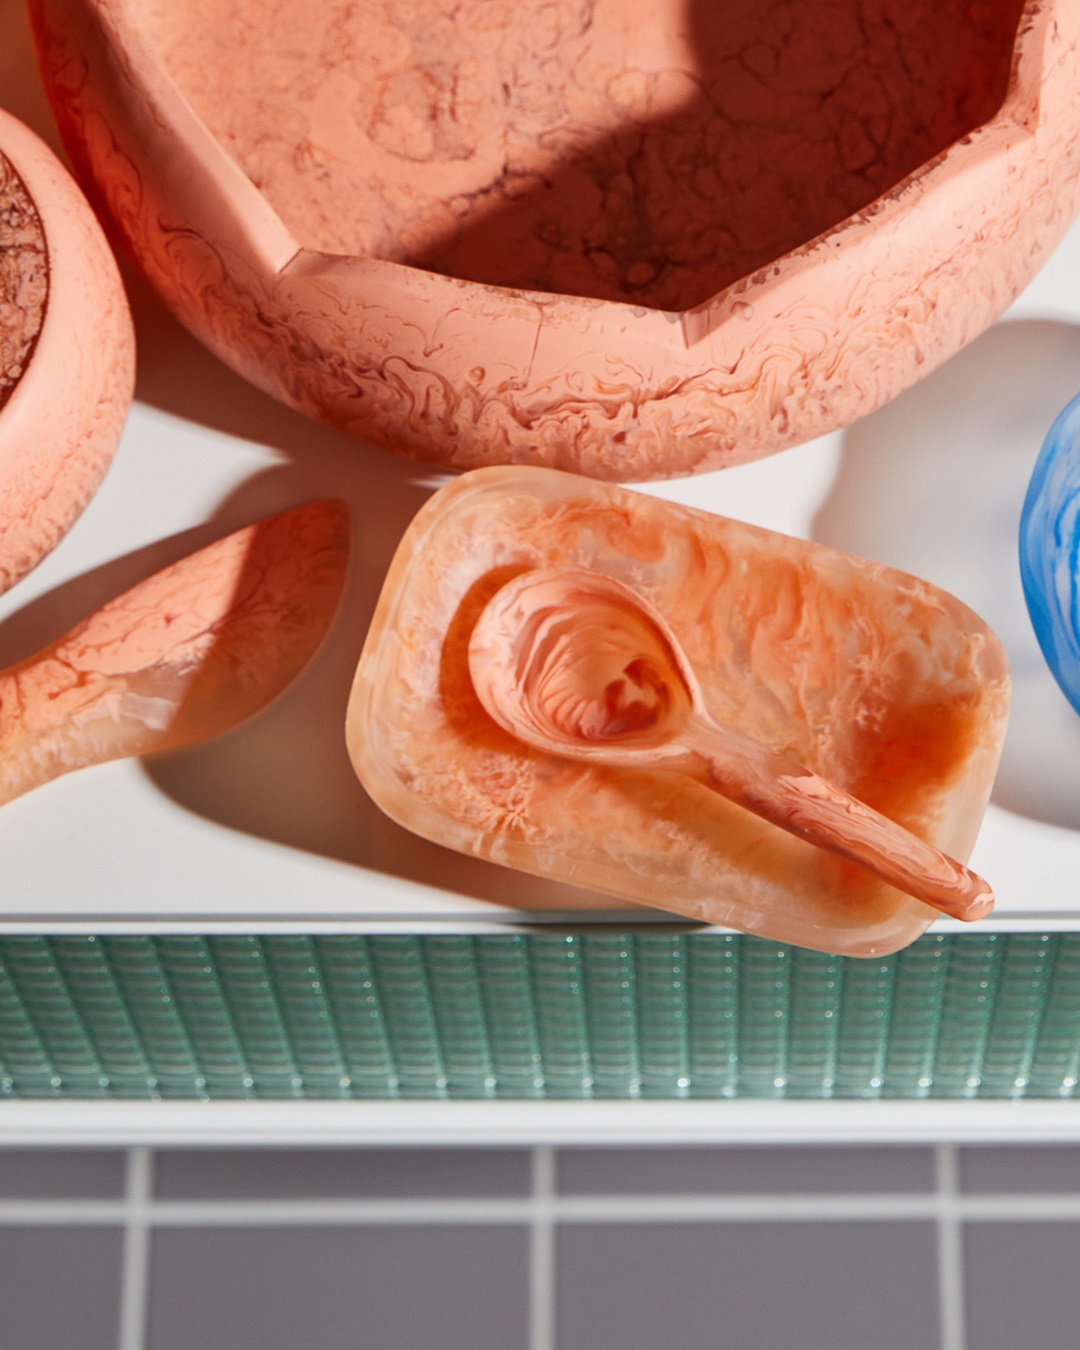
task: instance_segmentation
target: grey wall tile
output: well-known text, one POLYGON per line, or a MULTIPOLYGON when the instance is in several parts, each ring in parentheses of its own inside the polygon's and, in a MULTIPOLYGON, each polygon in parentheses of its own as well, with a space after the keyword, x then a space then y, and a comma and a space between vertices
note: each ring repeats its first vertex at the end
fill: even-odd
POLYGON ((917 1148, 827 1147, 797 1148, 765 1146, 746 1148, 569 1149, 558 1154, 558 1187, 566 1194, 613 1194, 792 1193, 927 1192, 934 1188, 933 1156, 930 1150, 917 1148))
POLYGON ((1028 1145, 1024 1146, 993 1146, 964 1148, 960 1154, 961 1189, 970 1193, 1028 1193, 1051 1194, 1067 1193, 1080 1194, 1080 1148, 1073 1146, 1049 1145, 1028 1145))
POLYGON ((2 1312, 2 1344, 16 1350, 59 1350, 70 1347, 80 1350, 115 1350, 118 1335, 121 1233, 114 1229, 33 1227, 0 1229, 0 1308, 2 1312))
POLYGON ((679 1224, 565 1226, 557 1232, 557 1258, 559 1283, 558 1350, 781 1350, 843 1350, 866 1345, 881 1350, 938 1350, 935 1231, 930 1224, 875 1222, 841 1224, 790 1223, 719 1225, 679 1224))
POLYGON ((968 1337, 968 1350, 1071 1350, 1080 1338, 1080 1224, 1072 1223, 1007 1222, 967 1224, 964 1235, 968 1337))
POLYGON ((241 1350, 341 1350, 351 1346, 387 1350, 523 1350, 527 1343, 527 1232, 516 1227, 406 1227, 358 1228, 159 1230, 154 1237, 148 1350, 186 1350, 203 1345, 241 1350))
POLYGON ((160 1152, 155 1162, 156 1192, 161 1198, 341 1198, 443 1196, 499 1196, 528 1194, 530 1186, 530 1155, 524 1150, 421 1149, 313 1150, 192 1150, 160 1152))
POLYGON ((125 1155, 118 1151, 50 1149, 0 1149, 0 1199, 47 1198, 115 1198, 121 1196, 124 1187, 125 1155))

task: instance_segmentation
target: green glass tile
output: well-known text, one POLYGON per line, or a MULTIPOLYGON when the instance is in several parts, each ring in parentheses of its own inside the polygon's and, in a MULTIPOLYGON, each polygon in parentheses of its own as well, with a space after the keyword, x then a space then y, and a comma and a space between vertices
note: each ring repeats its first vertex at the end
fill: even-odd
POLYGON ((949 966, 950 939, 942 934, 924 937, 892 958, 895 972, 892 1008, 885 1051, 883 1096, 910 1098, 929 1097, 933 1087, 933 1073, 945 980, 949 966))
POLYGON ((367 1098, 384 1098, 397 1096, 399 1085, 367 939, 361 936, 332 936, 316 937, 315 945, 325 982, 327 995, 349 1083, 349 1095, 367 1098))
POLYGON ((939 1015, 940 1022, 933 1071, 935 1096, 969 1098, 978 1096, 982 1081, 982 1062, 988 1038, 1002 954, 1006 944, 1005 935, 981 934, 951 941, 949 963, 939 1015))
POLYGON ((448 1095, 448 1085, 440 1050, 430 990, 424 963, 422 940, 414 937, 380 936, 369 940, 380 1000, 385 1013, 400 1095, 404 1097, 444 1097, 448 1095))
POLYGON ((62 1092, 80 1096, 99 1097, 108 1095, 108 1079, 90 1036, 80 1017, 46 939, 38 937, 10 937, 3 940, 4 963, 23 1003, 33 1014, 35 1029, 53 1068, 53 1076, 62 1092))
POLYGON ((466 936, 433 936, 423 943, 425 971, 432 1000, 435 1024, 448 1091, 451 1096, 480 1098, 496 1096, 496 1081, 473 938, 466 936))
POLYGON ((981 1071, 980 1096, 1024 1097, 1030 1082, 1035 1051, 1047 998, 1053 966, 1053 945, 1048 935, 1015 934, 1010 936, 1002 954, 981 1071))
POLYGON ((261 942, 261 952, 273 989, 298 1081, 293 1085, 306 1096, 331 1098, 349 1096, 350 1081, 317 949, 311 938, 302 936, 278 936, 261 942))
POLYGON ((891 958, 848 959, 845 966, 836 1062, 835 1096, 867 1099, 881 1096, 884 1088, 884 1074, 894 979, 895 961, 891 958))
POLYGON ((638 1054, 636 969, 633 939, 626 935, 588 933, 581 940, 583 982, 592 1074, 592 1091, 595 1096, 608 1098, 637 1097, 641 1092, 641 1073, 638 1054))
POLYGON ((126 1003, 115 979, 102 942, 94 937, 71 936, 48 939, 49 950, 102 1069, 103 1083, 112 1096, 135 1097, 152 1095, 156 1085, 145 1051, 143 1040, 131 1020, 126 1003))
POLYGON ((4 943, 0 938, 0 1062, 2 1069, 0 1088, 5 1096, 49 1097, 61 1095, 62 1085, 34 1023, 32 1010, 28 1010, 4 962, 4 943))
POLYGON ((256 937, 217 936, 208 939, 208 948, 218 972, 235 1036, 242 1049, 255 1096, 289 1097, 302 1095, 303 1082, 284 1021, 282 1011, 263 952, 263 939, 256 937))
POLYGON ((784 1096, 788 1077, 787 1049, 788 1025, 791 997, 791 949, 785 945, 752 940, 743 942, 739 970, 739 1094, 767 1098, 784 1096))
POLYGON ((641 1095, 650 1098, 675 1098, 688 1096, 690 1089, 690 1058, 688 1032, 689 1008, 686 940, 683 936, 639 934, 634 939, 641 1095))
POLYGON ((514 1098, 542 1097, 544 1092, 544 1073, 530 971, 528 939, 522 935, 478 936, 474 939, 478 975, 486 1020, 496 1092, 498 1096, 514 1098))
POLYGON ((792 950, 791 959, 792 1002, 787 1024, 787 1094, 794 1097, 827 1098, 833 1095, 837 1080, 841 1009, 845 986, 845 965, 842 958, 804 950, 792 950))
POLYGON ((239 1041, 208 939, 202 937, 167 936, 155 939, 157 955, 197 1061, 199 1072, 194 1084, 196 1095, 214 1098, 250 1097, 254 1095, 254 1081, 239 1041))
POLYGON ((592 1096, 593 1078, 586 1010, 580 940, 576 935, 543 933, 530 935, 529 948, 538 1038, 543 1059, 546 1096, 557 1098, 578 1098, 592 1096))
POLYGON ((687 939, 688 1013, 689 1023, 687 1036, 690 1071, 690 1096, 709 1098, 734 1097, 739 1091, 740 1042, 739 975, 742 941, 735 935, 698 934, 687 939))
POLYGON ((1080 934, 1057 934, 1053 938, 1054 954, 1046 1002, 1033 1056, 1027 1095, 1050 1097, 1071 1097, 1075 1095, 1080 1072, 1080 934))
POLYGON ((474 936, 13 937, 0 939, 0 1094, 32 1096, 315 1097, 852 1096, 1072 1096, 1080 1073, 1080 935, 985 934, 928 936, 889 959, 862 961, 799 950, 740 935, 651 931, 635 934, 593 930, 474 936))
POLYGON ((173 992, 159 959, 157 946, 152 939, 140 936, 121 936, 99 939, 115 983, 141 1044, 148 1066, 148 1085, 153 1095, 168 1098, 198 1096, 199 1064, 179 1011, 173 992))

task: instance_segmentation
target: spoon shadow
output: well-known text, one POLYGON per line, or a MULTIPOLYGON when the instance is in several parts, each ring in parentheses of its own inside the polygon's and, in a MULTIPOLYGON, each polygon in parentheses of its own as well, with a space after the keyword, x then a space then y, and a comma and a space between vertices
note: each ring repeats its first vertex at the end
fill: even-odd
POLYGON ((1010 812, 1058 826, 1080 829, 1080 721, 1058 688, 1039 649, 1023 597, 1017 558, 1019 519, 1028 483, 1042 442, 1055 417, 1080 387, 1080 325, 1057 320, 1017 319, 999 323, 931 375, 844 432, 838 474, 812 525, 816 540, 932 580, 969 605, 998 633, 1009 657, 1013 686, 1010 725, 991 801, 1010 812))
POLYGON ((475 899, 527 909, 598 908, 615 903, 583 891, 508 871, 427 842, 389 820, 373 803, 355 776, 344 743, 345 712, 357 662, 390 562, 410 521, 447 475, 367 445, 282 406, 230 371, 179 325, 138 277, 130 276, 129 287, 139 346, 138 400, 231 437, 268 446, 281 453, 281 462, 241 482, 218 506, 209 523, 216 532, 318 497, 343 497, 349 507, 352 542, 350 566, 339 614, 319 652, 293 685, 257 717, 221 737, 174 754, 144 761, 144 771, 156 788, 185 809, 248 835, 475 899))

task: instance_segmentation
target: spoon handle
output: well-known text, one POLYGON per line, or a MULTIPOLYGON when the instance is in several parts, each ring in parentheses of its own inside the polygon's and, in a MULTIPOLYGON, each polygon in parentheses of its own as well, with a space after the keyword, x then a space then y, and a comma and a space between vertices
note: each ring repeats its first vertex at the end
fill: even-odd
POLYGON ((0 805, 70 771, 114 759, 172 749, 219 734, 258 712, 289 684, 320 646, 336 610, 346 575, 349 524, 344 504, 337 501, 312 502, 238 530, 156 573, 89 616, 51 646, 0 673, 0 805))
POLYGON ((775 752, 734 728, 696 716, 679 739, 707 760, 711 786, 729 799, 762 818, 819 847, 849 859, 899 889, 960 920, 971 921, 984 917, 993 908, 994 896, 986 882, 957 861, 789 757, 775 752))

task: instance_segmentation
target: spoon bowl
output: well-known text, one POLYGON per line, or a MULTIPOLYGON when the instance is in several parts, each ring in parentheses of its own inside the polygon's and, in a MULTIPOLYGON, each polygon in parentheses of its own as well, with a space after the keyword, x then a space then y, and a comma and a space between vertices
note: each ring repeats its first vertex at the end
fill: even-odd
POLYGON ((482 705, 497 723, 519 740, 551 754, 633 768, 665 768, 701 777, 724 797, 808 842, 849 859, 907 893, 952 916, 969 921, 986 916, 994 904, 989 886, 969 869, 799 763, 709 715, 699 683, 673 631, 645 599, 614 578, 587 570, 548 568, 525 572, 504 585, 484 607, 471 636, 468 653, 470 677, 482 705))
POLYGON ((570 747, 579 758, 663 758, 679 751, 672 746, 701 702, 700 689, 679 645, 664 620, 628 588, 603 574, 548 569, 530 572, 503 587, 487 605, 473 633, 469 648, 470 675, 484 706, 506 731, 563 753, 570 747))

